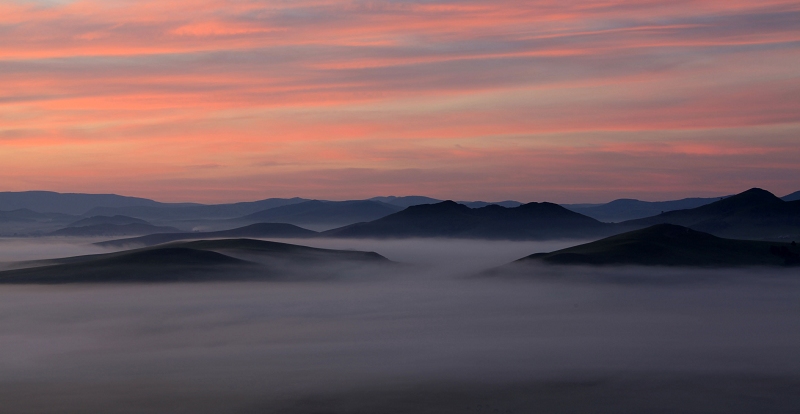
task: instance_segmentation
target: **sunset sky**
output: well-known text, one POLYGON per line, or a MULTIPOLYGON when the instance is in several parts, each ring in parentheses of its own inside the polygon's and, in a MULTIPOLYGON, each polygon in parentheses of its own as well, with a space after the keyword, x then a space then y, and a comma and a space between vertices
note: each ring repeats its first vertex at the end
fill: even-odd
POLYGON ((800 2, 776 0, 535 0, 519 1, 143 0, 28 1, 2 0, 0 12, 0 191, 42 190, 125 194, 167 201, 227 202, 291 196, 332 199, 415 194, 452 199, 575 202, 602 202, 625 196, 650 200, 723 195, 759 186, 781 196, 800 189, 800 2))

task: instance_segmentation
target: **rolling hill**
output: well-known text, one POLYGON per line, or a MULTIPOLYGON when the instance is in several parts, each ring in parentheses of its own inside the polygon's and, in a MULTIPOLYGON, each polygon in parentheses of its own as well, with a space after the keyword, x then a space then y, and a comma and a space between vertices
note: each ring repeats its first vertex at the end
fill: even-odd
POLYGON ((351 269, 360 269, 366 266, 385 266, 394 263, 374 252, 329 250, 279 243, 246 239, 226 239, 176 243, 166 245, 105 254, 73 257, 29 263, 24 268, 0 272, 0 284, 55 284, 78 283, 149 283, 172 282, 228 281, 299 279, 337 276, 339 271, 351 269))
POLYGON ((95 244, 104 247, 147 246, 152 246, 175 241, 186 240, 227 238, 300 238, 316 237, 319 233, 290 224, 282 223, 260 223, 229 230, 209 232, 185 232, 154 234, 139 237, 107 241, 95 244))
POLYGON ((168 233, 179 232, 180 230, 176 228, 167 226, 156 226, 146 223, 113 224, 109 223, 98 224, 83 226, 71 226, 49 233, 50 236, 74 237, 113 237, 122 236, 149 235, 159 233, 168 233))
POLYGON ((355 224, 321 233, 327 237, 358 238, 397 238, 430 237, 505 239, 525 240, 529 239, 576 238, 593 237, 610 234, 613 230, 613 226, 573 212, 552 203, 530 203, 518 207, 510 208, 494 205, 473 209, 452 201, 445 201, 440 203, 412 206, 404 210, 371 222, 355 224))
POLYGON ((687 209, 699 207, 719 200, 721 198, 685 198, 687 199, 657 202, 650 202, 633 199, 618 199, 605 204, 563 204, 562 206, 572 211, 606 222, 618 222, 654 216, 664 212, 676 210, 687 209))
POLYGON ((278 223, 287 223, 301 225, 343 225, 378 219, 401 210, 401 207, 376 201, 366 200, 338 201, 326 201, 312 200, 295 204, 273 208, 235 219, 239 222, 278 223))
POLYGON ((514 265, 540 263, 560 265, 627 265, 650 266, 729 267, 756 266, 775 266, 800 265, 800 250, 797 246, 786 243, 725 239, 677 225, 660 224, 645 229, 624 233, 593 242, 576 246, 550 253, 537 253, 519 260, 514 265))
POLYGON ((762 189, 754 188, 733 196, 693 209, 670 211, 653 217, 623 222, 622 226, 628 228, 642 228, 658 224, 674 224, 713 234, 717 236, 740 239, 749 239, 785 241, 800 240, 800 201, 787 202, 762 189))

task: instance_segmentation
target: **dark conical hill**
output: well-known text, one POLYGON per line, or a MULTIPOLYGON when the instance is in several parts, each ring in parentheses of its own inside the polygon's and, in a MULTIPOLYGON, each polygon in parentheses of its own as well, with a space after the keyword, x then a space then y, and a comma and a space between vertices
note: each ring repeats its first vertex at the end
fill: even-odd
POLYGON ((661 224, 644 229, 621 234, 593 242, 549 253, 535 254, 519 260, 517 263, 541 263, 565 265, 620 265, 721 267, 800 265, 800 250, 795 246, 785 243, 725 239, 677 225, 661 224))
POLYGON ((624 222, 621 226, 629 228, 641 228, 657 224, 674 224, 713 234, 717 236, 740 239, 753 239, 790 241, 800 238, 800 201, 785 202, 766 190, 754 188, 739 194, 693 209, 671 211, 652 217, 624 222))

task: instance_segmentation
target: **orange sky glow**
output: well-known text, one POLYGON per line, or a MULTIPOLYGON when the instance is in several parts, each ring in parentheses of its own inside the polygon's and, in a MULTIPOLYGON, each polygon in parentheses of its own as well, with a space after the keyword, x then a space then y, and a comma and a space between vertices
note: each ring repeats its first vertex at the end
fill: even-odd
POLYGON ((423 0, 390 1, 276 0, 9 0, 0 4, 0 191, 47 190, 66 192, 116 193, 168 201, 226 202, 278 197, 353 199, 384 195, 426 195, 446 199, 597 202, 623 197, 658 200, 680 197, 724 195, 757 186, 784 196, 800 187, 800 2, 776 0, 499 0, 495 1, 423 0))

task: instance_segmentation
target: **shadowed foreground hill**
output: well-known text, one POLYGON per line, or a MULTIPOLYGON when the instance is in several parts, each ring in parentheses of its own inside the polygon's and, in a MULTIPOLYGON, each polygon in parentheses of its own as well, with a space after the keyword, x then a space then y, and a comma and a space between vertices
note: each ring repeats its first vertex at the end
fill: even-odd
POLYGON ((350 270, 361 267, 386 265, 394 263, 374 252, 346 251, 323 249, 280 243, 247 239, 227 239, 186 242, 106 254, 73 257, 28 263, 31 267, 0 272, 0 284, 128 283, 181 282, 214 281, 304 279, 335 276, 338 270, 350 270))
POLYGON ((304 238, 315 237, 319 233, 290 224, 282 223, 260 223, 229 230, 209 232, 190 232, 172 233, 152 234, 139 237, 101 242, 95 244, 103 247, 150 246, 176 241, 221 238, 265 238, 269 237, 280 238, 304 238))
POLYGON ((731 267, 800 265, 800 249, 790 244, 769 242, 725 239, 677 225, 663 224, 610 237, 598 241, 561 250, 555 252, 534 254, 514 262, 515 265, 542 263, 560 265, 629 265, 652 266, 731 267))
POLYGON ((470 238, 532 240, 541 239, 593 237, 612 234, 614 227, 574 212, 552 203, 529 203, 518 207, 510 208, 494 205, 474 209, 451 201, 434 204, 412 206, 402 211, 368 223, 359 223, 321 233, 328 237, 359 238, 400 238, 425 237, 470 238))
POLYGON ((641 228, 658 224, 674 224, 713 234, 722 237, 745 239, 777 240, 790 241, 800 239, 800 201, 787 202, 762 189, 755 188, 707 205, 691 209, 671 211, 652 217, 624 222, 620 225, 630 228, 641 228))

